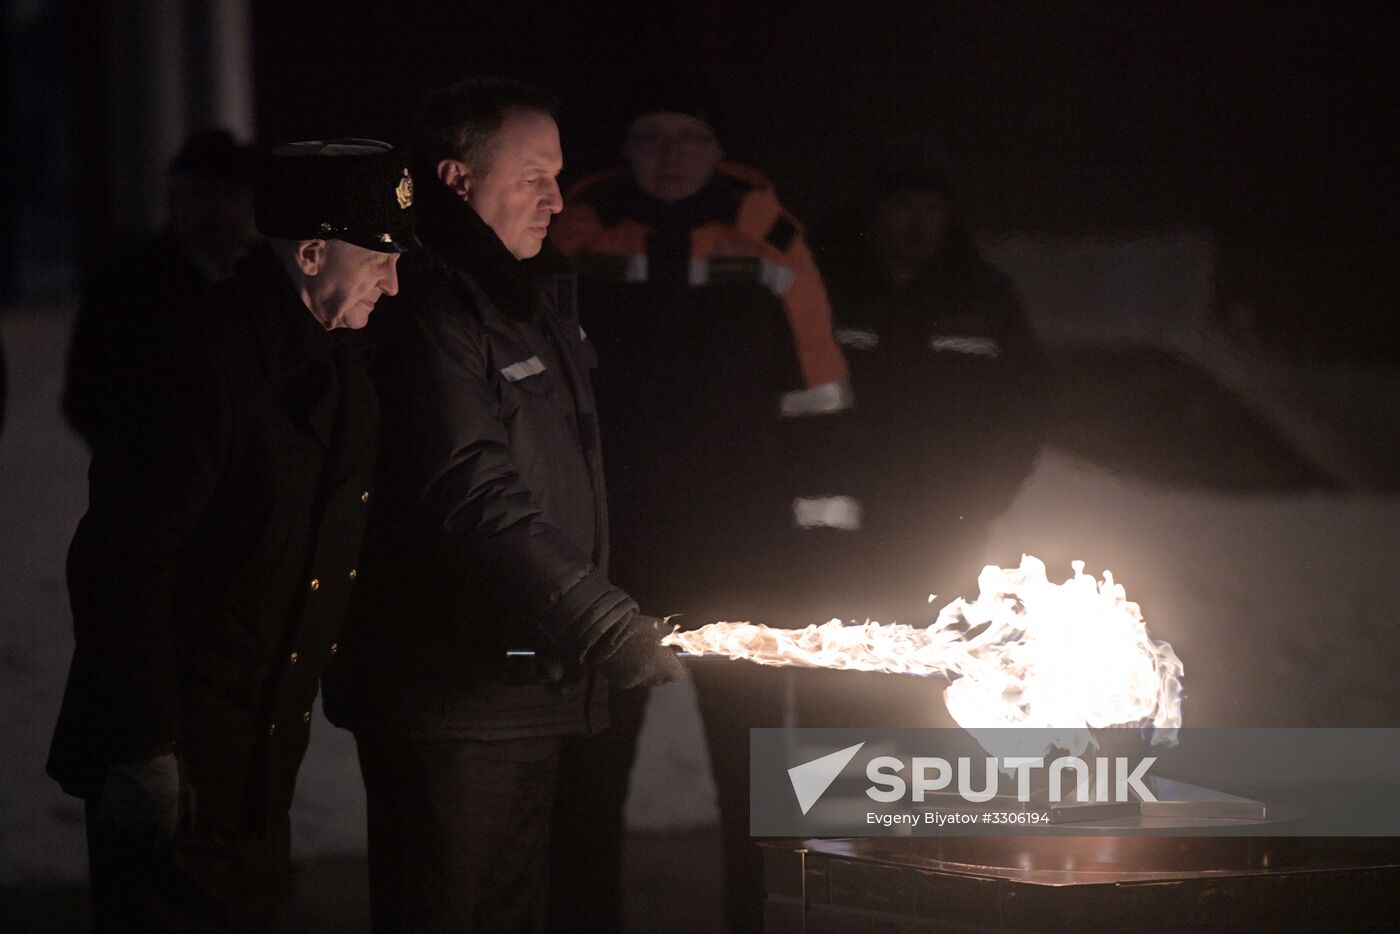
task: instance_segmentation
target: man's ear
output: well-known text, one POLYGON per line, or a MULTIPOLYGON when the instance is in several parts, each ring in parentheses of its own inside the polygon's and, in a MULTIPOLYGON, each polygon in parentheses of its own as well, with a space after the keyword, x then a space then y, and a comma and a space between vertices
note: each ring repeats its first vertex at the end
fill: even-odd
POLYGON ((303 275, 314 276, 318 274, 325 261, 328 245, 326 240, 320 239, 298 241, 294 256, 294 261, 303 275))
POLYGON ((461 199, 466 200, 469 194, 472 180, 470 171, 464 162, 454 159, 442 159, 437 166, 437 176, 444 185, 461 199))

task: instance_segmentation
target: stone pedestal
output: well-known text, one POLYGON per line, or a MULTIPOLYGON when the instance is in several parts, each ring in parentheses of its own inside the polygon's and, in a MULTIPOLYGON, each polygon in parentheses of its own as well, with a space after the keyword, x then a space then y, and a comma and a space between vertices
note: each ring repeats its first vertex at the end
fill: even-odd
POLYGON ((1062 837, 978 839, 931 838, 787 840, 765 842, 765 931, 769 934, 948 934, 955 932, 1066 932, 1114 934, 1215 931, 1245 934, 1286 931, 1395 931, 1394 891, 1400 890, 1400 840, 1376 839, 1062 837))

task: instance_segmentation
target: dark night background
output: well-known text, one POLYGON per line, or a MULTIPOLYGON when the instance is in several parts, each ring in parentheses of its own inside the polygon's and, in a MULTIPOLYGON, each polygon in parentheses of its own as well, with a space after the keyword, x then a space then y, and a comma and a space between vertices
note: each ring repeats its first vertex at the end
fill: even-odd
MULTIPOLYGON (((561 93, 568 179, 614 160, 622 131, 618 104, 633 87, 686 69, 710 86, 722 108, 728 151, 773 176, 787 204, 810 225, 839 203, 860 196, 872 150, 884 139, 920 134, 947 150, 964 201, 979 229, 1036 232, 1205 229, 1217 237, 1221 301, 1247 300, 1265 337, 1330 354, 1395 357, 1400 345, 1389 323, 1397 293, 1397 162, 1400 127, 1396 6, 1385 3, 1273 5, 1157 2, 762 4, 719 2, 696 5, 407 3, 289 3, 251 2, 256 128, 264 141, 352 134, 401 139, 418 88, 472 72, 501 73, 541 82, 561 93), (1316 298, 1334 305, 1320 328, 1316 298)), ((96 29, 120 14, 122 3, 13 3, 7 125, 19 133, 23 172, 7 174, 13 200, 49 234, 48 253, 78 264, 121 219, 104 215, 101 192, 113 184, 100 145, 104 101, 123 76, 106 70, 96 29)), ((16 271, 13 248, 6 280, 32 291, 35 285, 16 271)), ((9 227, 21 255, 33 255, 32 237, 9 227)), ((50 277, 36 286, 49 292, 65 283, 50 277)))
MULTIPOLYGON (((561 95, 566 184, 618 160, 626 101, 637 88, 684 73, 712 89, 728 154, 769 174, 785 204, 809 226, 866 195, 873 157, 885 142, 919 136, 947 152, 960 205, 994 260, 1007 266, 1054 357, 1049 429, 1037 466, 989 537, 1002 552, 1039 554, 1062 579, 1073 557, 1111 568, 1188 666, 1188 726, 1391 726, 1397 706, 1394 570, 1400 550, 1400 142, 1400 3, 1061 2, 580 4, 407 2, 333 3, 249 0, 0 0, 4 16, 0 324, 9 363, 9 411, 0 440, 0 710, 12 756, 0 758, 0 930, 72 931, 84 912, 81 809, 41 773, 72 644, 62 558, 86 502, 86 455, 57 412, 65 344, 83 270, 118 239, 150 232, 153 217, 120 209, 124 203, 160 207, 164 160, 143 102, 166 99, 133 64, 165 56, 197 61, 215 34, 207 13, 237 7, 250 21, 251 120, 262 143, 351 135, 402 141, 419 89, 471 73, 497 73, 541 83, 561 95), (167 12, 184 26, 159 28, 167 12)), ((633 930, 718 930, 714 802, 692 697, 680 690, 655 701, 649 797, 629 803, 628 891, 643 900, 633 930), (690 887, 676 885, 675 866, 695 872, 690 887)), ((327 728, 314 733, 292 820, 301 876, 294 928, 341 931, 363 926, 363 803, 348 734, 327 728)), ((182 132, 208 123, 197 92, 182 100, 182 132)))

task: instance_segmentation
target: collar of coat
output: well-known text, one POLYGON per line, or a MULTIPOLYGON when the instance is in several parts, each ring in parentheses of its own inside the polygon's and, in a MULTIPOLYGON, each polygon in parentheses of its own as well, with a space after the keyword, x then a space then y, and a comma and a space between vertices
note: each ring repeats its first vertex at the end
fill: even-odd
POLYGON ((253 320, 254 330, 259 336, 265 365, 275 379, 289 376, 331 359, 332 355, 358 359, 366 365, 372 353, 372 346, 359 331, 346 328, 327 330, 318 322, 297 294, 280 260, 267 245, 253 249, 238 265, 232 283, 244 293, 240 303, 253 320))
POLYGON ((487 294, 504 315, 521 320, 550 312, 551 307, 541 287, 544 279, 569 273, 568 261, 547 239, 538 257, 522 261, 511 254, 494 231, 480 217, 472 207, 435 180, 426 186, 416 205, 418 235, 425 248, 426 260, 471 277, 487 294))

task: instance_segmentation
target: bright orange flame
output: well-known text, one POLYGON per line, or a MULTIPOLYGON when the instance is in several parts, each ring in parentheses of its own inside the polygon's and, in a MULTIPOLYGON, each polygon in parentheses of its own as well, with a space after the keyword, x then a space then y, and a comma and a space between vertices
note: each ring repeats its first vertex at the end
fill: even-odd
POLYGON ((1154 726, 1154 742, 1174 742, 1174 730, 1182 724, 1182 664, 1168 643, 1151 640, 1138 604, 1127 601, 1124 590, 1106 570, 1102 583, 1083 573, 1083 561, 1074 561, 1074 576, 1059 586, 1048 581, 1043 561, 1024 555, 1018 569, 984 568, 978 579, 980 594, 976 601, 954 600, 927 629, 871 622, 846 626, 836 619, 800 630, 784 630, 748 623, 720 622, 666 636, 662 643, 699 655, 714 654, 766 664, 950 676, 944 697, 950 715, 968 731, 1000 727, 1038 728, 1061 737, 1053 744, 1077 753, 1094 743, 1088 729, 1124 725, 1154 726))

